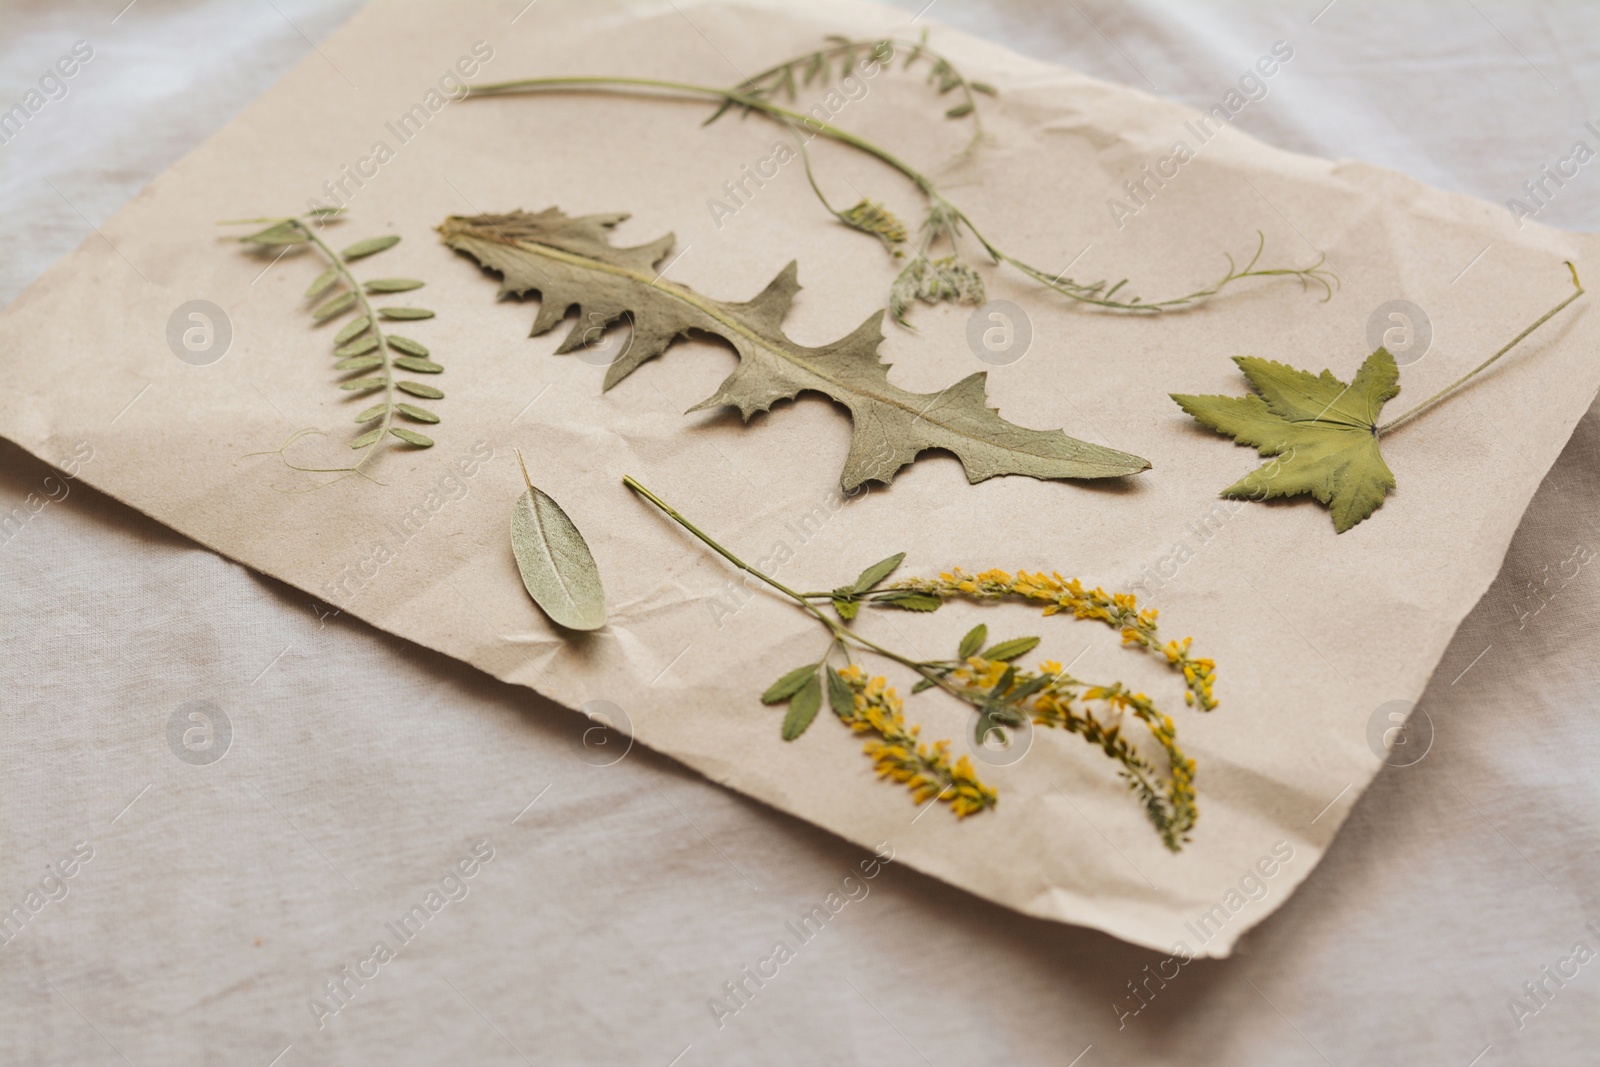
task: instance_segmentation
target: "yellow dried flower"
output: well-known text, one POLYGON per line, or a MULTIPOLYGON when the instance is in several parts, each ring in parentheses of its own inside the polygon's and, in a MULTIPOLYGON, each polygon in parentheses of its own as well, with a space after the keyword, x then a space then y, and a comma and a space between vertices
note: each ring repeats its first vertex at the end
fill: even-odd
POLYGON ((952 812, 961 819, 996 805, 998 794, 980 781, 966 755, 952 764, 949 754, 950 741, 940 740, 931 744, 918 742, 919 727, 908 725, 902 716, 902 702, 883 677, 866 678, 858 666, 853 663, 837 673, 855 695, 855 715, 846 722, 857 733, 871 732, 878 735, 863 746, 864 753, 872 759, 878 776, 906 785, 918 806, 934 799, 949 804, 952 812))

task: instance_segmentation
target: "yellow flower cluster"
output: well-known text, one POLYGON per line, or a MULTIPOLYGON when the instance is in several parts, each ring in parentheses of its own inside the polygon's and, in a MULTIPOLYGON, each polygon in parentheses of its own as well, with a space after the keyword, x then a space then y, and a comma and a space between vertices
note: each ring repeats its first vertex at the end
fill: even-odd
POLYGON ((846 721, 854 732, 876 734, 862 749, 873 760, 878 775, 908 786, 917 805, 933 800, 945 801, 960 819, 996 805, 997 793, 978 779, 968 757, 962 756, 952 764, 947 740, 928 743, 919 741, 920 727, 907 724, 902 714, 903 702, 894 689, 888 687, 883 677, 867 678, 857 665, 851 664, 838 672, 854 694, 854 714, 846 721))
POLYGON ((1065 579, 1059 574, 1018 572, 1015 576, 1001 569, 988 569, 974 576, 958 569, 941 574, 938 579, 913 579, 895 584, 895 588, 913 589, 946 599, 958 596, 986 599, 1013 597, 1046 604, 1042 614, 1047 616, 1068 610, 1075 618, 1098 621, 1120 631, 1124 644, 1164 656, 1168 663, 1183 674, 1186 686, 1185 703, 1209 712, 1219 706, 1214 696, 1215 664, 1212 659, 1190 657, 1191 638, 1162 643, 1158 633, 1156 609, 1140 610, 1132 594, 1106 592, 1101 588, 1086 589, 1079 579, 1065 579))
POLYGON ((1148 815, 1169 849, 1177 852, 1198 818, 1194 781, 1195 763, 1178 748, 1175 726, 1144 694, 1130 691, 1119 683, 1108 686, 1087 686, 1065 673, 1059 663, 1045 660, 1036 672, 1018 670, 1008 663, 973 657, 950 674, 954 683, 993 702, 1001 702, 1030 717, 1035 724, 1076 733, 1118 762, 1131 789, 1139 795, 1148 815), (1159 772, 1122 736, 1120 719, 1128 713, 1142 721, 1167 755, 1169 772, 1163 790, 1159 772), (1118 719, 1107 724, 1086 709, 1074 707, 1074 703, 1102 702, 1118 719), (1026 695, 1011 698, 1010 694, 1026 691, 1026 695))
POLYGON ((840 214, 840 219, 857 230, 877 236, 893 251, 897 245, 904 243, 908 237, 904 224, 877 202, 868 199, 864 199, 840 214))

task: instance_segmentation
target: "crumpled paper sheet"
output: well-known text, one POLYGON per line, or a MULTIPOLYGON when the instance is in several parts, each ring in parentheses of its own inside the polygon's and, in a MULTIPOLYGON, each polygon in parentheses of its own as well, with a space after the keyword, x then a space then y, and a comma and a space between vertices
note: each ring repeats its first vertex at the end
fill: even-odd
MULTIPOLYGON (((609 72, 726 84, 836 32, 867 36, 901 26, 900 14, 836 0, 796 10, 748 4, 540 4, 537 23, 511 22, 521 5, 375 3, 221 133, 162 177, 0 316, 0 433, 57 465, 92 447, 78 477, 212 548, 309 592, 324 604, 574 706, 615 706, 635 738, 727 785, 1001 904, 1158 948, 1219 957, 1288 895, 1242 907, 1264 878, 1284 890, 1306 877, 1379 765, 1368 723, 1389 701, 1417 699, 1457 624, 1492 580, 1525 505, 1600 385, 1592 319, 1581 302, 1463 393, 1385 441, 1400 487, 1371 520, 1336 538, 1325 510, 1309 502, 1228 508, 1215 495, 1258 461, 1181 415, 1167 391, 1242 393, 1230 354, 1250 353, 1349 378, 1366 354, 1368 316, 1389 299, 1414 301, 1432 320, 1432 349, 1404 371, 1396 412, 1465 372, 1567 292, 1566 258, 1590 276, 1600 267, 1591 238, 1516 223, 1505 210, 1354 162, 1328 163, 1266 148, 1231 130, 1209 141, 1119 229, 1105 200, 1169 155, 1195 112, 935 28, 931 42, 1002 95, 984 103, 987 143, 960 160, 965 133, 916 74, 863 80, 833 118, 931 170, 992 238, 1024 258, 1086 277, 1130 275, 1146 299, 1196 288, 1264 235, 1272 264, 1306 264, 1324 253, 1343 285, 1327 303, 1282 282, 1243 283, 1200 310, 1139 321, 1086 312, 1006 272, 990 273, 990 295, 1025 307, 1034 339, 1024 358, 990 372, 989 399, 1012 422, 1066 432, 1151 458, 1155 469, 1115 487, 1002 478, 969 487, 953 458, 928 455, 884 489, 843 500, 835 487, 849 438, 846 416, 811 396, 743 425, 725 413, 683 416, 732 366, 726 348, 684 342, 602 397, 603 368, 526 336, 533 301, 495 303, 493 281, 432 238, 445 214, 560 206, 571 214, 631 210, 618 244, 678 233, 668 276, 726 300, 751 296, 792 257, 805 286, 786 327, 807 345, 839 337, 881 301, 894 267, 877 246, 820 213, 796 164, 732 202, 725 187, 772 154, 778 131, 755 118, 699 128, 703 105, 572 95, 450 101, 401 143, 392 126, 482 40, 494 51, 473 80, 609 72), (1058 570, 1110 588, 1142 582, 1168 636, 1188 636, 1219 663, 1218 712, 1186 710, 1173 677, 1103 628, 1017 609, 951 605, 932 617, 866 612, 862 632, 918 655, 943 657, 977 620, 999 635, 1042 633, 1041 651, 1089 679, 1126 679, 1170 709, 1198 774, 1202 820, 1181 856, 1167 854, 1105 759, 1075 738, 1040 731, 1019 763, 981 770, 1002 795, 999 810, 960 822, 875 779, 856 738, 825 716, 792 745, 755 697, 775 676, 823 651, 816 624, 773 596, 746 594, 732 570, 619 485, 632 472, 728 545, 796 587, 828 588, 897 549, 913 574, 959 566, 1058 570), (352 479, 312 492, 269 451, 303 426, 331 431, 292 452, 302 462, 346 463, 354 400, 335 388, 326 334, 309 328, 300 293, 320 267, 304 256, 258 259, 218 234, 215 219, 292 212, 342 179, 352 216, 335 232, 350 239, 393 230, 407 239, 364 272, 426 278, 420 301, 440 315, 409 329, 445 362, 435 449, 390 453, 368 466, 381 484, 352 479), (597 635, 557 634, 522 592, 506 536, 520 482, 513 447, 585 532, 606 580, 612 618, 597 635), (178 360, 168 344, 169 317, 191 299, 221 306, 233 335, 225 356, 206 366, 178 360), (362 165, 381 139, 393 158, 362 165)), ((905 387, 933 391, 984 368, 966 339, 971 308, 916 309, 916 333, 891 328, 881 350, 905 387)), ((821 179, 839 203, 870 195, 910 219, 919 204, 894 174, 819 140, 821 179)), ((933 694, 907 704, 926 734, 968 745, 969 713, 933 694)))

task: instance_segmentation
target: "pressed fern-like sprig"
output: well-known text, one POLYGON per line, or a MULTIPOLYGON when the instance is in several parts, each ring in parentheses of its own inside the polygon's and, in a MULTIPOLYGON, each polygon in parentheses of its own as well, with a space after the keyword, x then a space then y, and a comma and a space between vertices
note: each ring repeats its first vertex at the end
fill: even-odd
MULTIPOLYGON (((890 65, 899 54, 905 54, 903 69, 909 69, 920 62, 928 66, 927 81, 941 96, 956 92, 960 99, 944 113, 950 119, 968 119, 972 129, 968 149, 982 138, 982 123, 977 107, 977 94, 994 96, 998 91, 986 83, 968 80, 951 61, 928 47, 926 29, 917 40, 892 37, 861 41, 840 35, 829 35, 824 47, 787 59, 740 82, 731 91, 768 102, 783 94, 793 103, 799 100, 799 88, 817 82, 826 87, 836 73, 841 80, 852 73, 860 60, 890 65)), ((726 98, 703 125, 708 125, 738 104, 726 98)), ((753 108, 742 106, 741 111, 747 116, 753 108)))
POLYGON ((312 248, 328 265, 304 291, 314 325, 323 325, 354 315, 333 335, 334 370, 347 376, 339 388, 355 395, 381 393, 381 400, 354 416, 356 424, 376 424, 351 440, 351 448, 362 453, 352 465, 340 467, 307 467, 290 462, 283 453, 296 439, 321 430, 298 430, 276 451, 292 469, 313 473, 358 474, 383 443, 397 441, 415 448, 432 447, 434 440, 396 421, 402 418, 418 424, 437 424, 441 419, 432 411, 401 399, 400 394, 433 401, 445 397, 437 387, 395 376, 398 370, 421 374, 440 374, 444 369, 421 342, 385 330, 385 321, 413 321, 434 317, 432 310, 411 306, 374 306, 372 297, 420 289, 426 283, 410 278, 386 277, 359 281, 349 265, 393 247, 401 238, 394 234, 363 239, 336 251, 317 232, 323 225, 341 220, 343 209, 321 208, 296 217, 232 220, 224 225, 266 224, 266 228, 239 239, 261 251, 278 250, 279 257, 297 245, 312 248))
POLYGON ((992 87, 967 80, 951 62, 928 51, 925 43, 889 39, 856 40, 832 37, 829 47, 792 57, 730 88, 670 80, 616 76, 547 77, 515 80, 474 87, 472 97, 507 94, 578 90, 636 92, 714 100, 720 104, 712 120, 731 108, 758 113, 784 126, 794 136, 811 188, 825 209, 842 223, 880 238, 897 258, 905 255, 904 240, 892 240, 885 233, 904 233, 906 228, 870 199, 844 211, 834 206, 818 184, 806 145, 811 136, 820 135, 875 158, 907 178, 924 199, 926 210, 915 249, 891 286, 889 304, 894 318, 904 326, 906 313, 914 301, 980 303, 986 298, 982 278, 960 252, 962 236, 973 238, 992 263, 1008 265, 1051 290, 1075 302, 1117 312, 1158 313, 1198 305, 1236 282, 1254 278, 1294 278, 1305 287, 1320 286, 1329 299, 1339 278, 1323 267, 1325 256, 1306 267, 1258 267, 1266 239, 1259 233, 1256 251, 1242 267, 1227 253, 1228 270, 1214 281, 1180 296, 1148 301, 1130 291, 1128 279, 1078 282, 1061 271, 1041 269, 1007 252, 986 237, 929 176, 884 147, 825 121, 776 102, 780 95, 797 98, 794 73, 799 63, 807 73, 830 69, 841 58, 845 72, 864 61, 886 62, 899 48, 910 44, 912 62, 927 55, 934 69, 929 78, 944 92, 961 90, 963 101, 945 112, 949 118, 971 118, 974 134, 963 154, 971 149, 982 133, 976 94, 993 92, 992 87))
POLYGON ((951 599, 1012 597, 1045 604, 1044 614, 1070 612, 1077 618, 1099 621, 1121 631, 1125 645, 1160 656, 1184 676, 1186 701, 1208 711, 1215 708, 1213 662, 1189 656, 1189 640, 1162 642, 1153 610, 1140 610, 1132 595, 1105 592, 1059 576, 986 570, 973 578, 958 570, 930 579, 884 584, 905 557, 898 553, 864 570, 853 583, 825 592, 798 592, 745 563, 632 478, 623 482, 724 558, 797 604, 825 628, 829 640, 820 658, 787 672, 762 694, 763 704, 787 704, 781 736, 792 741, 806 731, 825 701, 854 732, 873 735, 864 748, 879 775, 907 786, 916 804, 942 800, 960 818, 995 807, 999 794, 978 779, 969 758, 951 759, 949 741, 924 742, 904 717, 902 700, 882 677, 868 677, 855 661, 855 652, 873 652, 919 674, 913 693, 935 687, 971 705, 978 717, 974 735, 982 740, 1031 723, 1075 733, 1113 759, 1167 848, 1178 852, 1198 819, 1193 763, 1178 746, 1175 724, 1148 697, 1119 683, 1097 684, 1078 679, 1048 660, 1031 672, 1013 663, 1041 643, 1037 636, 989 643, 986 625, 975 626, 962 638, 951 660, 925 660, 906 656, 860 634, 849 627, 863 605, 929 612, 951 599), (1122 734, 1129 718, 1140 722, 1163 752, 1164 770, 1122 734), (831 603, 837 618, 824 612, 831 603))

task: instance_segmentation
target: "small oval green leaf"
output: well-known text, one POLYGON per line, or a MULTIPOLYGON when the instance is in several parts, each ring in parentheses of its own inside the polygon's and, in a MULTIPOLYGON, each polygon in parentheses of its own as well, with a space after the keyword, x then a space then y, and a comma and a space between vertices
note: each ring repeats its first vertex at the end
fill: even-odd
POLYGON ((1030 651, 1040 643, 1040 637, 1024 637, 1000 642, 981 652, 982 658, 994 661, 1008 661, 1013 660, 1030 651))
POLYGON ((441 373, 444 369, 441 364, 410 356, 401 356, 394 359, 395 364, 404 369, 422 373, 441 373))
POLYGON ((553 498, 533 486, 524 466, 523 473, 527 488, 514 505, 511 527, 512 547, 525 588, 538 606, 557 624, 570 629, 587 631, 600 628, 605 623, 605 601, 599 575, 592 555, 580 532, 553 498))
POLYGON ((822 694, 820 679, 814 672, 791 701, 782 728, 782 736, 785 741, 792 741, 804 733, 814 719, 820 707, 822 694))
POLYGON ((398 388, 413 395, 430 399, 443 399, 444 393, 434 387, 410 381, 403 380, 395 383, 398 388))
POLYGON ((399 403, 395 406, 399 412, 416 421, 427 423, 436 423, 440 422, 440 417, 428 410, 405 403, 399 403))
POLYGON ((387 407, 387 403, 379 403, 363 411, 356 416, 354 420, 358 423, 365 423, 381 417, 384 413, 387 407))
POLYGON ((349 261, 361 258, 387 249, 400 242, 400 237, 395 235, 386 235, 357 242, 343 249, 340 254, 344 260, 349 261))
POLYGON ((373 323, 367 315, 362 315, 344 326, 334 337, 334 345, 342 345, 366 331, 373 323))
POLYGON ((827 666, 826 671, 827 687, 830 705, 836 716, 842 719, 852 719, 855 713, 854 694, 850 687, 832 666, 827 666))
POLYGON ((388 378, 378 377, 370 377, 341 383, 341 389, 348 391, 368 391, 386 386, 388 382, 388 378))
POLYGON ((312 313, 315 320, 320 322, 349 310, 355 305, 356 293, 347 291, 335 297, 318 308, 312 313))
POLYGON ((304 243, 308 241, 307 235, 289 220, 239 239, 243 242, 267 246, 278 246, 304 243))
POLYGON ((408 291, 423 287, 425 283, 419 280, 400 278, 385 278, 371 280, 365 283, 365 288, 368 293, 387 293, 408 291))
POLYGON ((983 624, 978 624, 963 637, 958 647, 958 659, 965 660, 979 651, 987 637, 987 626, 983 624))
POLYGON ((430 351, 425 345, 406 337, 390 334, 387 339, 390 346, 401 351, 420 357, 426 358, 430 355, 430 351))
POLYGON ((805 684, 806 680, 815 674, 818 664, 812 663, 794 669, 788 672, 769 687, 760 698, 763 703, 768 705, 781 703, 789 699, 805 684))
POLYGON ((877 603, 905 610, 925 612, 936 611, 943 605, 943 601, 935 595, 914 590, 891 590, 875 598, 877 603))
POLYGON ((370 446, 378 441, 382 435, 383 431, 381 428, 376 428, 362 434, 352 442, 351 448, 355 449, 359 449, 370 446))
POLYGON ((409 444, 422 448, 432 447, 434 442, 431 438, 406 428, 400 427, 390 427, 390 433, 409 444))
POLYGON ((376 336, 368 336, 335 349, 334 355, 343 358, 358 356, 371 352, 379 346, 376 336))
POLYGON ((390 320, 420 320, 434 317, 435 312, 426 309, 407 307, 385 307, 378 310, 379 317, 390 320))
POLYGON ((383 356, 376 354, 370 354, 351 357, 340 361, 335 364, 335 370, 341 371, 364 370, 383 365, 383 356))
POLYGON ((853 587, 854 591, 859 593, 871 590, 888 577, 903 561, 906 553, 900 552, 868 567, 860 574, 853 587))
POLYGON ((339 279, 340 273, 338 268, 330 267, 315 279, 307 289, 304 296, 308 299, 313 299, 321 295, 339 279))

